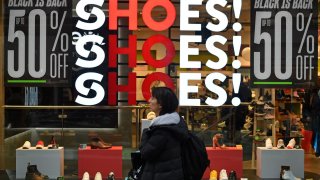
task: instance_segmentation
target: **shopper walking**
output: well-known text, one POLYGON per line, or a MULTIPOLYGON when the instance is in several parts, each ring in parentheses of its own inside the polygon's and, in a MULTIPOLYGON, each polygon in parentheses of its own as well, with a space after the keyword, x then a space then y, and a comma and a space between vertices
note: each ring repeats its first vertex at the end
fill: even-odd
POLYGON ((176 111, 178 106, 178 100, 175 94, 171 89, 164 87, 157 87, 152 89, 152 96, 149 101, 150 109, 158 116, 152 120, 150 127, 143 132, 140 149, 143 163, 143 170, 141 178, 143 180, 183 180, 183 172, 181 154, 181 141, 188 136, 188 130, 186 125, 183 120, 176 111))
POLYGON ((320 155, 320 112, 320 90, 316 89, 313 89, 312 92, 310 100, 311 116, 311 125, 313 133, 312 141, 313 149, 314 147, 316 157, 319 157, 320 155))

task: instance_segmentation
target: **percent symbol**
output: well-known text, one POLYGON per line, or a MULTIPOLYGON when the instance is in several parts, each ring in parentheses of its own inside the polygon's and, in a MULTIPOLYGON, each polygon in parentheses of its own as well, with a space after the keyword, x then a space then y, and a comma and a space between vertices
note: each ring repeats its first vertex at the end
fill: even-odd
MULTIPOLYGON (((309 29, 310 24, 312 17, 312 12, 309 16, 308 22, 307 23, 305 27, 304 24, 305 26, 304 21, 304 14, 302 13, 298 13, 297 16, 297 30, 301 32, 304 31, 303 35, 299 48, 298 53, 301 53, 302 48, 305 43, 306 39, 306 35, 309 29)), ((313 43, 314 41, 314 37, 312 35, 308 35, 307 40, 307 47, 310 47, 309 46, 309 40, 311 39, 313 43)), ((312 45, 312 50, 309 52, 313 52, 314 47, 312 45)), ((308 49, 310 48, 308 48, 306 48, 308 49)))
POLYGON ((68 34, 66 33, 61 33, 62 27, 64 23, 64 21, 66 17, 67 11, 64 11, 63 16, 59 24, 58 12, 56 11, 52 11, 50 17, 51 18, 50 25, 51 29, 55 30, 58 29, 52 49, 52 51, 54 51, 56 50, 56 46, 61 34, 61 36, 61 50, 65 52, 66 51, 68 50, 68 34), (65 47, 63 47, 63 41, 65 37, 65 47))

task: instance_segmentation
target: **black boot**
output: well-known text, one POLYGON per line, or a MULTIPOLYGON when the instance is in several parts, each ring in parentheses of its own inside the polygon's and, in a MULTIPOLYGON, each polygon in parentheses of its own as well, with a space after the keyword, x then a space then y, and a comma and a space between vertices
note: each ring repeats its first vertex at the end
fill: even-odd
POLYGON ((46 175, 42 175, 39 171, 38 172, 37 165, 30 165, 30 163, 28 163, 28 164, 25 180, 43 180, 48 179, 50 178, 46 175))

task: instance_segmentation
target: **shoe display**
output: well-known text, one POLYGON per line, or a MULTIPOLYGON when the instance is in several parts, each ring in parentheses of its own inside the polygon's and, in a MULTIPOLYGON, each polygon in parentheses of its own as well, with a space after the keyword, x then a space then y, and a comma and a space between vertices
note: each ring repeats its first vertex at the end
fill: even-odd
POLYGON ((44 147, 44 142, 40 140, 37 142, 36 149, 43 149, 44 147))
POLYGON ((273 147, 272 142, 270 138, 267 138, 266 140, 265 147, 268 149, 272 149, 273 147))
POLYGON ((91 149, 107 149, 112 147, 112 144, 108 143, 106 143, 99 137, 93 137, 92 139, 91 137, 91 141, 89 145, 90 147, 91 145, 91 149))
POLYGON ((114 172, 110 172, 107 178, 107 180, 115 180, 115 177, 114 172))
POLYGON ((264 109, 267 110, 273 110, 274 108, 273 104, 269 102, 264 104, 264 109))
POLYGON ((251 128, 251 124, 253 123, 250 122, 246 122, 248 123, 245 123, 243 127, 244 127, 245 130, 249 130, 251 128))
POLYGON ((213 148, 217 148, 217 147, 221 148, 221 146, 219 142, 219 140, 223 138, 223 135, 219 133, 217 134, 215 134, 212 139, 213 147, 213 148))
POLYGON ((220 172, 219 176, 219 180, 228 180, 228 178, 227 173, 225 169, 222 169, 220 172))
POLYGON ((246 122, 248 123, 252 123, 252 119, 254 119, 248 116, 246 116, 246 122))
POLYGON ((293 175, 292 171, 288 170, 287 172, 287 170, 283 170, 283 172, 282 179, 289 180, 301 180, 301 178, 298 178, 293 175))
POLYGON ((257 102, 257 105, 263 105, 264 103, 264 97, 262 96, 260 96, 257 102))
POLYGON ((97 172, 95 176, 94 180, 102 180, 102 176, 100 172, 97 172))
POLYGON ((288 149, 293 149, 295 146, 296 142, 294 138, 292 138, 289 142, 287 146, 288 149))
POLYGON ((237 180, 236 172, 233 170, 231 172, 230 170, 229 176, 229 180, 237 180))
POLYGON ((285 148, 284 141, 281 139, 279 139, 277 144, 277 148, 280 149, 284 149, 285 148))
POLYGON ((25 180, 45 180, 50 178, 46 175, 42 175, 39 171, 38 172, 37 165, 30 165, 30 163, 28 163, 27 170, 25 178, 25 180))
POLYGON ((156 118, 156 114, 155 113, 151 111, 151 113, 150 111, 147 115, 147 119, 150 120, 154 120, 152 119, 156 118))
POLYGON ((227 127, 226 126, 226 122, 224 121, 219 123, 218 124, 217 126, 221 128, 227 127))
POLYGON ((56 144, 55 138, 56 137, 52 136, 50 142, 47 147, 49 148, 47 149, 57 149, 58 147, 57 142, 56 144))
POLYGON ((209 180, 218 180, 217 177, 217 171, 216 170, 212 170, 210 173, 210 176, 209 180))
POLYGON ((267 113, 264 117, 264 119, 274 119, 274 115, 273 115, 269 113, 267 113))
POLYGON ((295 145, 294 148, 297 149, 301 149, 301 146, 299 145, 295 145))
POLYGON ((298 91, 296 89, 293 93, 293 97, 299 99, 301 97, 298 95, 298 91))
POLYGON ((255 115, 259 117, 262 117, 266 115, 266 113, 260 113, 256 112, 255 115))
POLYGON ((22 147, 22 149, 30 149, 31 147, 31 143, 29 141, 25 141, 25 142, 22 147))
POLYGON ((83 175, 82 180, 90 180, 90 177, 88 172, 85 172, 83 175))

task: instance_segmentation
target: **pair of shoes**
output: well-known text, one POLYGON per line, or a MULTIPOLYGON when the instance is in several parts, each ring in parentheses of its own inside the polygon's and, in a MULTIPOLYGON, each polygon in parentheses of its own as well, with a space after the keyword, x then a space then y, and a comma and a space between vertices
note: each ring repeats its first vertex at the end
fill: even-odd
POLYGON ((112 147, 112 144, 104 142, 100 137, 94 137, 90 139, 92 140, 91 141, 89 145, 90 147, 91 145, 91 149, 108 149, 112 147))
POLYGON ((156 114, 155 113, 151 111, 151 113, 150 111, 147 115, 147 119, 150 120, 154 120, 152 119, 156 118, 156 114))
MULTIPOLYGON (((102 176, 100 172, 97 172, 95 175, 95 176, 94 180, 102 180, 102 176)), ((83 176, 82 180, 90 180, 90 177, 88 172, 85 172, 83 175, 83 176)))
POLYGON ((115 177, 114 172, 110 172, 107 178, 107 180, 115 180, 115 177))
POLYGON ((273 115, 269 113, 267 113, 264 117, 264 119, 274 119, 275 118, 274 115, 273 115))
POLYGON ((22 149, 30 149, 31 147, 31 143, 29 141, 25 141, 25 142, 22 147, 22 149))
POLYGON ((292 171, 288 170, 283 170, 283 172, 282 179, 289 180, 301 180, 301 178, 298 178, 293 175, 292 171))
MULTIPOLYGON (((44 147, 44 142, 40 140, 39 140, 36 145, 36 149, 43 149, 44 147)), ((22 147, 22 149, 30 149, 31 147, 31 143, 29 141, 25 141, 25 142, 22 147)))
POLYGON ((25 180, 43 180, 48 179, 50 178, 46 175, 42 175, 39 171, 38 172, 37 165, 30 165, 30 163, 28 163, 27 170, 25 178, 25 180))
POLYGON ((216 170, 212 170, 210 173, 210 176, 209 180, 218 180, 217 177, 217 171, 216 170))
POLYGON ((277 144, 277 148, 280 149, 284 149, 285 148, 284 141, 281 139, 279 139, 277 144))
POLYGON ((273 110, 274 109, 274 105, 270 102, 268 102, 264 104, 264 109, 267 110, 273 110))
POLYGON ((251 127, 252 122, 246 122, 243 127, 244 127, 244 129, 248 131, 251 127))
POLYGON ((231 172, 230 170, 229 177, 228 179, 231 180, 237 180, 236 172, 233 170, 231 172))
POLYGON ((272 149, 273 147, 272 142, 270 138, 267 138, 266 140, 265 147, 268 149, 272 149))
POLYGON ((218 124, 217 126, 221 128, 222 128, 226 127, 226 123, 227 122, 223 121, 219 123, 218 124))
POLYGON ((294 138, 292 138, 289 142, 287 146, 288 149, 293 149, 295 146, 296 142, 294 138))
POLYGON ((219 176, 219 180, 228 180, 228 176, 226 170, 224 169, 223 168, 220 172, 219 176))
MULTIPOLYGON (((55 140, 54 136, 52 136, 51 140, 48 146, 47 145, 48 149, 57 149, 58 147, 58 145, 55 140)), ((36 145, 36 147, 35 145, 36 149, 42 149, 46 146, 44 146, 44 142, 41 140, 39 140, 36 145)), ((29 141, 25 141, 24 145, 23 143, 22 149, 30 149, 32 147, 30 142, 29 141)))

